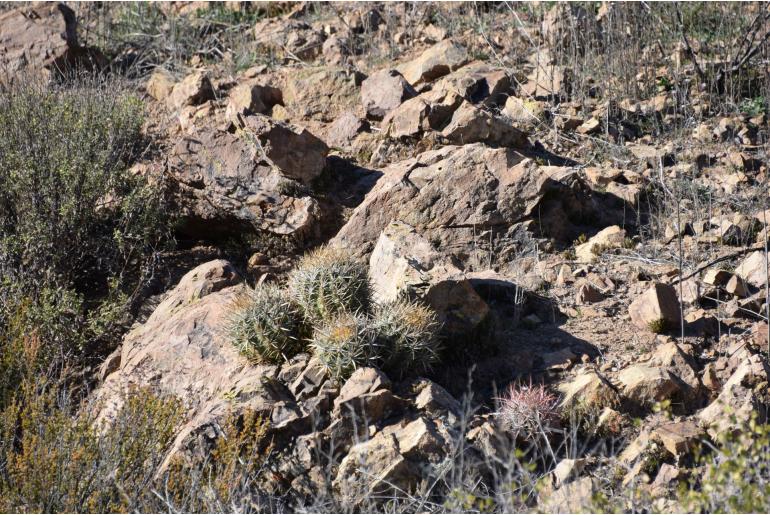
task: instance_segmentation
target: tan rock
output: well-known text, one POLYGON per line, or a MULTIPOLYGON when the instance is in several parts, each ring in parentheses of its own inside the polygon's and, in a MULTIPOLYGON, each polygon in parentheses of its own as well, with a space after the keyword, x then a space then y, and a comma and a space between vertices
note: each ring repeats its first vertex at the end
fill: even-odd
POLYGON ((724 288, 726 292, 737 297, 742 298, 748 297, 750 293, 749 288, 745 281, 741 277, 737 275, 731 275, 729 281, 725 284, 724 288))
POLYGON ((383 175, 333 239, 334 244, 346 247, 362 254, 370 252, 385 227, 396 220, 406 223, 438 249, 463 249, 461 261, 475 256, 482 262, 490 257, 488 253, 478 254, 467 246, 481 227, 495 227, 499 230, 518 223, 532 214, 548 191, 552 201, 537 213, 543 227, 553 227, 558 230, 569 227, 569 222, 550 225, 545 222, 550 218, 562 217, 567 205, 575 205, 584 202, 577 192, 579 180, 574 169, 559 167, 540 167, 513 149, 493 148, 478 143, 461 146, 445 146, 392 165, 383 170, 383 175))
POLYGON ((678 457, 694 449, 695 445, 700 444, 706 432, 697 424, 689 419, 681 422, 672 422, 663 424, 655 428, 651 433, 651 437, 661 443, 673 456, 678 457))
POLYGON ((214 93, 212 85, 207 72, 198 71, 187 76, 179 82, 175 84, 170 94, 167 98, 167 102, 170 107, 177 109, 190 105, 197 105, 214 98, 214 93))
POLYGON ((554 486, 558 487, 567 483, 577 478, 588 463, 585 458, 581 458, 577 459, 562 459, 556 466, 551 473, 552 479, 553 477, 554 486))
POLYGON ((428 462, 436 462, 444 456, 446 443, 432 422, 424 418, 419 418, 405 425, 399 424, 386 427, 375 435, 371 440, 354 445, 340 464, 334 483, 335 488, 344 496, 382 494, 388 492, 392 492, 394 488, 409 492, 421 477, 421 466, 428 462))
POLYGON ((449 40, 444 40, 425 51, 417 58, 396 68, 413 87, 425 82, 430 82, 457 69, 468 62, 468 54, 464 47, 449 40))
POLYGON ((583 477, 568 483, 557 489, 546 499, 541 508, 544 512, 551 513, 580 513, 592 506, 594 494, 598 491, 598 486, 596 480, 590 477, 583 477))
POLYGON ((576 304, 589 304, 598 302, 603 301, 605 297, 603 293, 593 285, 589 283, 584 283, 579 289, 576 295, 576 304))
POLYGON ((756 251, 747 256, 735 269, 735 274, 741 277, 748 283, 753 286, 760 288, 765 286, 767 271, 764 253, 760 251, 756 251))
POLYGON ((634 402, 648 406, 658 401, 662 401, 669 398, 681 389, 675 376, 665 369, 643 365, 633 365, 626 368, 619 373, 617 378, 622 386, 623 395, 634 402))
POLYGON ((344 111, 354 110, 360 101, 360 86, 362 77, 359 73, 340 67, 319 66, 321 67, 306 67, 286 70, 286 86, 282 89, 284 102, 287 109, 296 115, 298 119, 310 119, 327 123, 331 122, 344 111))
POLYGON ((241 232, 248 224, 278 234, 313 234, 319 215, 318 202, 310 196, 292 196, 294 190, 285 186, 292 180, 309 182, 320 174, 325 167, 328 148, 322 141, 303 129, 277 121, 263 115, 243 116, 243 131, 248 133, 250 138, 215 128, 202 127, 194 130, 192 137, 181 136, 171 150, 168 160, 168 169, 178 184, 177 192, 184 225, 182 229, 190 234, 202 231, 241 232))
POLYGON ((460 274, 460 269, 443 264, 444 260, 425 238, 419 235, 414 228, 401 222, 393 222, 384 228, 370 257, 370 274, 375 296, 378 302, 391 302, 404 295, 415 294, 414 289, 425 284, 429 279, 429 271, 441 264, 441 274, 460 274))
POLYGON ((661 332, 669 328, 680 326, 680 307, 675 289, 670 285, 656 282, 652 287, 634 300, 629 307, 629 314, 633 323, 639 328, 654 332, 661 332))
POLYGON ((594 371, 586 370, 581 372, 572 379, 560 383, 557 388, 562 395, 561 405, 564 407, 572 407, 592 409, 615 406, 618 402, 619 398, 617 393, 609 381, 594 371))
POLYGON ((355 370, 348 380, 344 384, 340 390, 339 396, 335 399, 334 404, 335 408, 339 408, 343 404, 347 403, 363 395, 375 392, 379 390, 390 388, 390 381, 383 373, 376 369, 369 367, 364 367, 355 370))
POLYGON ((343 147, 348 145, 360 134, 370 129, 369 123, 365 120, 361 118, 351 111, 345 111, 336 119, 328 130, 325 140, 329 145, 343 147))
POLYGON ((171 73, 161 68, 156 68, 156 70, 152 73, 145 86, 145 89, 149 95, 158 101, 164 101, 171 93, 175 84, 175 80, 171 73))
POLYGON ((520 124, 525 127, 529 126, 533 126, 543 117, 545 110, 544 103, 534 100, 527 100, 513 96, 509 96, 505 104, 502 112, 516 124, 520 124))
POLYGON ((226 110, 226 118, 231 121, 236 122, 238 116, 253 114, 269 114, 274 105, 283 103, 281 91, 276 88, 260 84, 254 81, 247 81, 236 86, 231 90, 228 96, 228 102, 226 110))
POLYGON ((417 95, 417 93, 398 71, 390 69, 384 69, 373 74, 363 81, 361 88, 361 101, 368 115, 373 118, 380 119, 407 100, 417 95))
POLYGON ((706 284, 719 287, 723 287, 728 283, 732 276, 729 272, 722 270, 715 269, 711 269, 706 272, 703 278, 703 282, 706 284))
POLYGON ((611 435, 617 435, 621 434, 626 423, 623 415, 619 412, 609 407, 605 407, 600 414, 597 420, 597 428, 600 432, 611 435))
POLYGON ((618 226, 611 226, 602 230, 591 238, 586 242, 575 247, 575 254, 580 261, 591 263, 597 261, 598 258, 605 250, 622 247, 625 241, 626 233, 623 229, 618 226))
POLYGON ((271 420, 276 430, 280 427, 287 428, 301 417, 289 393, 271 386, 277 371, 275 366, 252 366, 240 355, 227 338, 225 328, 231 306, 240 290, 238 274, 227 261, 217 260, 199 266, 187 273, 158 306, 146 322, 130 331, 123 340, 120 365, 94 393, 94 406, 99 406, 98 420, 108 424, 123 403, 127 393, 137 387, 148 387, 159 395, 175 397, 181 401, 184 409, 183 419, 176 431, 172 449, 166 457, 165 463, 192 443, 198 435, 222 422, 228 413, 240 413, 249 408, 271 420))
POLYGON ((503 119, 468 102, 464 102, 454 113, 450 122, 441 134, 451 143, 460 145, 478 142, 482 142, 492 145, 519 148, 525 148, 530 145, 526 134, 503 119))

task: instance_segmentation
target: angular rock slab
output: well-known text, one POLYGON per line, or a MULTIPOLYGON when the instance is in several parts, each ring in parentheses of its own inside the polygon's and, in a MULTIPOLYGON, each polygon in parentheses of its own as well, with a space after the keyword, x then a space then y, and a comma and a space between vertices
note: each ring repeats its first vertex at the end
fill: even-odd
MULTIPOLYGON (((336 245, 352 249, 362 254, 370 252, 385 227, 392 222, 400 221, 411 226, 445 255, 452 253, 463 259, 471 242, 484 230, 503 231, 531 216, 547 194, 558 201, 559 210, 570 203, 583 202, 579 197, 580 182, 574 169, 558 167, 538 167, 533 160, 512 149, 504 148, 491 148, 479 143, 461 146, 447 146, 389 166, 383 170, 383 175, 331 242, 336 245)), ((544 209, 543 217, 548 216, 548 210, 544 209)))
POLYGON ((262 381, 276 376, 275 366, 252 366, 237 351, 227 338, 226 327, 229 312, 239 290, 240 278, 228 261, 216 260, 201 265, 187 273, 155 310, 146 322, 130 331, 124 338, 119 366, 94 393, 94 401, 99 410, 97 420, 109 424, 124 402, 125 396, 135 387, 148 387, 160 396, 170 396, 181 400, 184 411, 184 421, 177 431, 173 447, 166 460, 190 445, 190 441, 205 433, 230 412, 237 414, 250 408, 270 419, 273 429, 285 428, 301 417, 291 395, 275 385, 276 381, 262 381))

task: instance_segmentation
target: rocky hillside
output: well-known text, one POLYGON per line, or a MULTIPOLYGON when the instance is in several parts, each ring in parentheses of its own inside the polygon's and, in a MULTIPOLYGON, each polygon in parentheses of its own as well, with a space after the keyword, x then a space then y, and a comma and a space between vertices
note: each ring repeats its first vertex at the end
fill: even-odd
POLYGON ((767 416, 770 403, 768 251, 768 5, 718 4, 698 12, 673 5, 620 4, 240 3, 174 2, 130 5, 9 5, 0 14, 0 69, 4 112, 23 113, 19 97, 40 108, 37 127, 62 122, 28 136, 22 118, 0 117, 0 237, 0 273, 7 277, 0 298, 0 370, 10 378, 0 389, 0 491, 5 511, 542 511, 764 511, 770 506, 767 416), (82 486, 77 465, 62 458, 76 451, 95 463, 92 482, 82 486), (54 466, 68 472, 60 484, 26 481, 54 466), (75 180, 103 148, 97 176, 75 180), (133 109, 139 114, 130 145, 121 143, 133 109), (81 115, 115 103, 101 124, 81 115), (60 167, 54 157, 75 165, 54 184, 60 167), (38 228, 42 213, 56 224, 50 233, 38 228), (94 106, 67 99, 77 98, 100 98, 94 106))

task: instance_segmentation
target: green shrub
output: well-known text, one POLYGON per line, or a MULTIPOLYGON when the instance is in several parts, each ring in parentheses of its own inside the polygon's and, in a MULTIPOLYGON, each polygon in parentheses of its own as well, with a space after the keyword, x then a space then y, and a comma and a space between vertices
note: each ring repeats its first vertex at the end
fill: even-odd
POLYGON ((376 364, 379 357, 376 342, 376 336, 371 329, 369 320, 361 315, 345 313, 316 329, 311 342, 311 349, 331 378, 339 382, 346 380, 356 368, 369 365, 376 364))
POLYGON ((331 320, 337 315, 343 313, 368 313, 371 305, 371 287, 368 276, 367 265, 356 260, 344 250, 326 246, 316 250, 302 258, 289 277, 289 291, 294 301, 301 309, 305 317, 312 325, 331 320))
POLYGON ((47 85, 19 76, 12 84, 0 86, 0 351, 4 377, 17 377, 22 370, 11 370, 20 360, 7 354, 20 335, 35 337, 41 347, 35 354, 35 360, 24 365, 38 367, 41 374, 74 358, 103 355, 111 350, 129 319, 129 306, 144 280, 152 274, 153 259, 160 247, 170 240, 170 228, 165 214, 162 188, 127 169, 142 144, 143 107, 138 99, 124 92, 119 84, 75 76, 65 84, 47 85))
POLYGON ((229 326, 230 336, 233 343, 243 355, 254 361, 278 364, 305 350, 305 343, 300 336, 300 315, 285 291, 276 286, 265 284, 244 293, 237 301, 229 326))
POLYGON ((434 311, 427 306, 414 302, 401 300, 378 306, 375 311, 370 325, 376 334, 381 346, 383 370, 390 375, 401 378, 412 372, 417 374, 429 371, 433 365, 438 362, 441 349, 438 334, 440 324, 434 311))
POLYGON ((136 266, 137 260, 153 249, 166 234, 160 192, 143 178, 127 172, 140 143, 143 107, 137 98, 123 93, 116 84, 101 84, 85 79, 56 89, 27 80, 0 89, 0 275, 19 281, 31 292, 46 286, 74 287, 81 291, 105 291, 108 287, 108 279, 136 266))

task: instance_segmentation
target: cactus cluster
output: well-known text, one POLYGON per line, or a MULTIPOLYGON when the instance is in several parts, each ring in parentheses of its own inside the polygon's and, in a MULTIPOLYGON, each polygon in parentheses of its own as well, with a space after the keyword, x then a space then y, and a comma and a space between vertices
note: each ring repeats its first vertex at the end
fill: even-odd
POLYGON ((266 363, 280 363, 305 350, 306 345, 300 336, 300 318, 297 310, 286 291, 272 285, 264 284, 254 289, 247 289, 238 297, 230 320, 229 329, 231 341, 242 354, 251 360, 266 363))
POLYGON ((270 285, 263 285, 244 294, 239 300, 230 325, 230 334, 234 345, 248 358, 259 362, 280 363, 305 350, 309 347, 332 379, 341 383, 357 368, 363 366, 378 366, 392 376, 401 378, 410 373, 424 373, 439 360, 440 343, 438 337, 439 324, 435 313, 428 307, 418 303, 402 300, 375 306, 366 266, 341 249, 324 247, 304 257, 290 275, 287 288, 283 289, 270 285), (308 340, 301 338, 304 330, 313 336, 308 340))
POLYGON ((313 252, 301 259, 296 269, 289 276, 289 291, 293 299, 301 309, 306 320, 314 325, 333 320, 339 313, 368 313, 371 305, 372 292, 366 265, 356 260, 348 253, 341 249, 326 246, 313 252))

